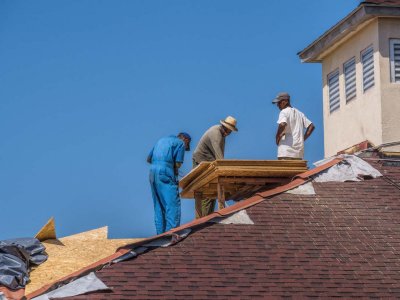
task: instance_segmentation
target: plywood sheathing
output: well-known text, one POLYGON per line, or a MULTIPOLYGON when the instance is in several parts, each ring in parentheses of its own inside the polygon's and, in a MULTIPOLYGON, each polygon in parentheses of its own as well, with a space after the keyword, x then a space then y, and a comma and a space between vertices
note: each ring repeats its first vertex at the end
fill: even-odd
POLYGON ((54 218, 52 216, 48 221, 40 230, 35 236, 39 241, 44 241, 50 239, 56 239, 56 234, 54 218))
POLYGON ((182 198, 193 198, 195 192, 199 191, 208 196, 216 196, 217 192, 216 187, 219 182, 224 181, 224 191, 240 193, 241 189, 248 189, 249 186, 261 186, 270 183, 275 183, 279 184, 290 181, 291 178, 300 173, 307 171, 307 162, 302 160, 217 160, 212 162, 204 162, 194 169, 180 181, 180 186, 182 190, 181 194, 182 198), (281 180, 286 178, 286 182, 281 180))
POLYGON ((108 231, 107 226, 97 229, 73 235, 58 239, 51 239, 42 242, 46 248, 46 251, 49 256, 47 261, 36 268, 30 273, 30 282, 26 287, 26 295, 48 284, 58 280, 89 265, 98 261, 116 252, 118 248, 141 240, 143 239, 107 239, 108 231))

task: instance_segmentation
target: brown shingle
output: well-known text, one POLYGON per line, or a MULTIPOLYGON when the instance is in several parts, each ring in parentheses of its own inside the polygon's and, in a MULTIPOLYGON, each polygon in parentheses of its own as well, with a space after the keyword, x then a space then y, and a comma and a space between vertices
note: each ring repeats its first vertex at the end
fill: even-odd
POLYGON ((361 4, 374 4, 378 5, 393 6, 400 6, 400 0, 365 0, 367 1, 362 1, 361 4))
POLYGON ((95 293, 67 299, 236 299, 260 299, 268 297, 357 297, 400 297, 400 221, 398 217, 400 212, 400 167, 384 166, 377 162, 372 162, 386 177, 360 182, 343 182, 314 183, 316 195, 302 195, 280 194, 246 209, 256 225, 233 225, 209 224, 198 228, 184 240, 172 247, 154 249, 131 260, 112 265, 96 272, 100 279, 113 288, 113 292, 105 294, 95 293))

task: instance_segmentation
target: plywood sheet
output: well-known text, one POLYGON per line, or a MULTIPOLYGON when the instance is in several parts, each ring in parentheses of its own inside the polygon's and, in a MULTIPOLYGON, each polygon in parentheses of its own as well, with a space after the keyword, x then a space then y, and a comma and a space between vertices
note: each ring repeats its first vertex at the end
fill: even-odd
POLYGON ((31 281, 26 287, 26 294, 33 292, 41 287, 64 277, 114 253, 119 247, 139 241, 142 239, 107 239, 108 230, 107 227, 97 229, 81 233, 58 239, 47 240, 42 242, 45 246, 49 257, 47 261, 33 270, 30 274, 31 281))
POLYGON ((48 221, 40 230, 36 235, 35 238, 36 238, 40 241, 44 241, 48 239, 56 239, 56 233, 55 226, 55 222, 53 217, 51 217, 48 221))

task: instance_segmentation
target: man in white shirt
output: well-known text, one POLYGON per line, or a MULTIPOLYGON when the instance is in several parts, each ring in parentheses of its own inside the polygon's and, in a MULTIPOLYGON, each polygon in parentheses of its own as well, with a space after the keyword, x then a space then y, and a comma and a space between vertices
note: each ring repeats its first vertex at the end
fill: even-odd
POLYGON ((277 122, 278 124, 278 128, 276 134, 276 143, 278 147, 278 159, 303 159, 304 155, 304 142, 311 134, 315 128, 312 122, 306 118, 304 114, 290 105, 290 95, 285 92, 283 93, 279 93, 275 99, 273 99, 272 103, 277 105, 280 110, 279 118, 277 122))

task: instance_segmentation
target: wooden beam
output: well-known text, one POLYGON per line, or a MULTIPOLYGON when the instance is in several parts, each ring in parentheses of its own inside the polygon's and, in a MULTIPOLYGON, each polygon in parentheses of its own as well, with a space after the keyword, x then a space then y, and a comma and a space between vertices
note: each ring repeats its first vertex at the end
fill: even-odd
POLYGON ((218 209, 220 210, 224 208, 225 208, 225 195, 224 184, 219 181, 218 180, 217 189, 218 205, 218 209))
POLYGON ((193 198, 196 191, 202 192, 206 197, 218 198, 219 193, 222 198, 221 188, 225 197, 230 197, 233 195, 240 195, 243 190, 245 194, 248 186, 252 187, 265 186, 272 184, 281 184, 289 182, 295 176, 307 170, 307 161, 301 161, 279 160, 273 161, 239 160, 219 160, 212 162, 208 162, 202 163, 181 180, 179 185, 182 189, 181 198, 193 198))

